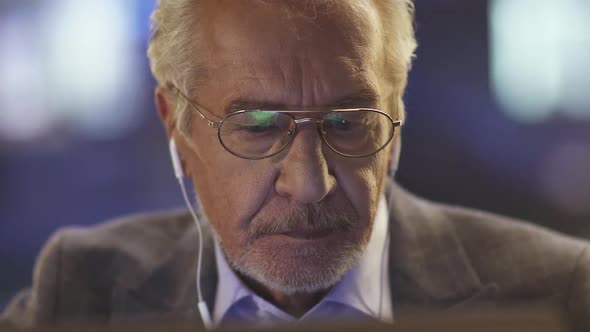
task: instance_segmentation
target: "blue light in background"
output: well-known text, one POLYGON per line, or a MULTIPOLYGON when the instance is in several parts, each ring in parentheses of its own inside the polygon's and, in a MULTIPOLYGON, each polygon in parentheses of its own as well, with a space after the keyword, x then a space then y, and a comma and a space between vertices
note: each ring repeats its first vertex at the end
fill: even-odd
POLYGON ((138 105, 146 99, 145 78, 148 70, 145 49, 149 33, 148 18, 155 1, 85 0, 56 0, 51 2, 34 1, 25 6, 15 2, 12 11, 10 6, 1 14, 0 27, 0 90, 0 139, 17 142, 28 142, 42 140, 49 136, 70 132, 92 139, 113 139, 129 133, 133 127, 141 123, 143 109, 138 105))
POLYGON ((34 18, 33 14, 20 11, 15 11, 7 15, 0 16, 0 139, 17 140, 28 140, 43 135, 54 125, 55 119, 49 112, 44 103, 45 94, 43 68, 41 60, 39 43, 34 41, 37 31, 31 23, 34 18))
POLYGON ((60 0, 53 3, 45 13, 45 38, 48 42, 47 49, 48 91, 50 107, 72 121, 75 127, 92 136, 110 136, 126 130, 129 124, 130 113, 136 110, 132 107, 123 107, 125 100, 133 86, 137 86, 137 69, 134 65, 134 48, 132 42, 132 26, 130 21, 132 9, 129 2, 114 0, 60 0))
POLYGON ((590 2, 583 0, 493 0, 490 7, 491 57, 492 66, 491 70, 492 84, 499 103, 511 118, 524 123, 536 123, 544 121, 557 113, 573 119, 590 119, 590 95, 587 90, 590 85, 590 20, 590 2))

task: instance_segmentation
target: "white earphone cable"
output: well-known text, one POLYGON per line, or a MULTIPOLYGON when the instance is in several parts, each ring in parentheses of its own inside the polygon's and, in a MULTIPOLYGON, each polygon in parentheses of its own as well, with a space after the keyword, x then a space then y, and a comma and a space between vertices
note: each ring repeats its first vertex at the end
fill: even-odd
POLYGON ((203 246, 203 236, 200 222, 198 218, 194 208, 189 198, 182 178, 178 178, 183 197, 188 208, 195 222, 198 234, 198 254, 197 261, 196 284, 198 300, 198 309, 206 329, 210 330, 213 326, 209 311, 205 302, 202 295, 201 286, 201 270, 202 266, 203 246))

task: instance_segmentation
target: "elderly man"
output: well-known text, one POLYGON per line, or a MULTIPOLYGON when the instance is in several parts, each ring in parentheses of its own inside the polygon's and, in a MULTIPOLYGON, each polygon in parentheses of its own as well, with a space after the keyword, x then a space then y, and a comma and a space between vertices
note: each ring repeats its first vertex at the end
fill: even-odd
POLYGON ((20 326, 82 322, 109 323, 120 321, 200 318, 206 325, 235 324, 261 325, 323 320, 377 320, 394 324, 398 313, 409 307, 432 310, 484 303, 549 303, 563 310, 574 327, 590 330, 590 255, 587 243, 519 222, 471 210, 441 205, 416 198, 396 185, 393 179, 400 152, 400 133, 405 116, 402 99, 415 46, 412 24, 413 6, 409 0, 283 0, 161 0, 154 14, 154 29, 149 51, 153 74, 157 78, 156 105, 170 140, 177 173, 190 178, 198 195, 201 230, 188 213, 134 216, 89 229, 66 229, 56 233, 42 253, 36 267, 33 287, 15 298, 3 318, 20 326))

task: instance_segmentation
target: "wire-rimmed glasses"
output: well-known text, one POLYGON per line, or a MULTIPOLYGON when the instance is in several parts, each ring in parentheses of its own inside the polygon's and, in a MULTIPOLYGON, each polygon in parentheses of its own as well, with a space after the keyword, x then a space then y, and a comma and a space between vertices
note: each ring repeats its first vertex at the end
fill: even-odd
POLYGON ((325 111, 293 110, 242 110, 230 113, 219 121, 211 120, 202 113, 196 103, 189 98, 173 84, 168 85, 181 95, 202 118, 208 121, 209 127, 217 129, 219 142, 230 153, 241 158, 255 160, 272 157, 285 149, 296 135, 298 131, 298 126, 308 123, 315 123, 319 135, 327 146, 336 153, 344 157, 355 158, 367 157, 381 151, 390 143, 394 136, 395 128, 402 125, 402 121, 393 119, 386 113, 377 109, 362 108, 333 109, 325 111), (322 117, 295 117, 295 115, 306 115, 308 114, 318 114, 322 117))

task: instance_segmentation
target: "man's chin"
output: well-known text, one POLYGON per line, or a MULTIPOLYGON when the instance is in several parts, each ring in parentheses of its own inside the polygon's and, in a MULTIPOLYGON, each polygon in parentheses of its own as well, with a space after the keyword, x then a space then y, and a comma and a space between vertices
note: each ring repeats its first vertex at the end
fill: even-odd
POLYGON ((248 254, 244 255, 237 264, 232 264, 237 271, 265 287, 281 292, 287 295, 298 293, 314 293, 325 290, 335 285, 359 261, 365 245, 346 243, 337 232, 333 232, 314 236, 295 234, 275 234, 262 237, 256 240, 248 254))

